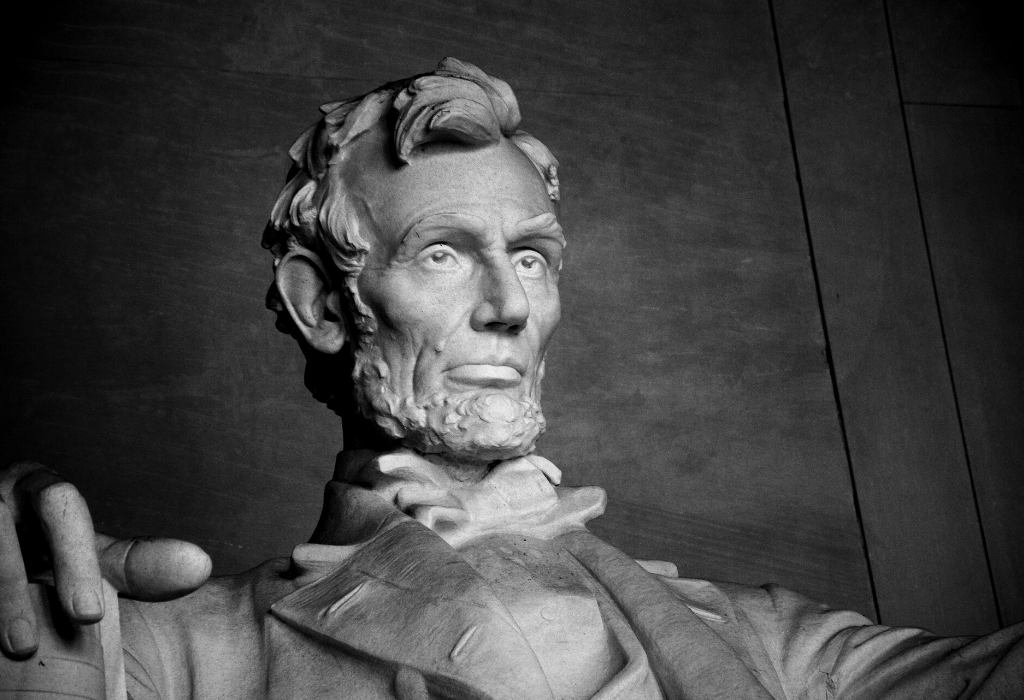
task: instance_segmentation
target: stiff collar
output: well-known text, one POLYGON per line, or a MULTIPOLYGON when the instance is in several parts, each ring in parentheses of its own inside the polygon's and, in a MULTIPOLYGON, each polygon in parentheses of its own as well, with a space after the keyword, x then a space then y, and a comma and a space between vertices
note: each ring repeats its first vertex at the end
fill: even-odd
POLYGON ((467 542, 482 535, 500 533, 527 535, 543 539, 550 539, 571 531, 585 529, 585 523, 604 513, 607 497, 601 487, 568 488, 559 486, 562 473, 552 462, 536 454, 497 463, 481 480, 471 483, 460 481, 449 474, 437 459, 406 449, 385 453, 367 450, 342 451, 337 457, 334 481, 363 487, 393 505, 403 513, 425 525, 457 549, 467 542))

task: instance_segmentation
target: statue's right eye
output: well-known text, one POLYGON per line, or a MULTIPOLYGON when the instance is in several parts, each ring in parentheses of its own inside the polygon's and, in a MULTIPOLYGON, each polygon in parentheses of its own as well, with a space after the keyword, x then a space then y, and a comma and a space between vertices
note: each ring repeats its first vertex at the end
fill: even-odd
POLYGON ((421 254, 421 259, 427 267, 435 269, 453 269, 459 266, 457 255, 454 250, 447 243, 436 243, 425 249, 421 254))

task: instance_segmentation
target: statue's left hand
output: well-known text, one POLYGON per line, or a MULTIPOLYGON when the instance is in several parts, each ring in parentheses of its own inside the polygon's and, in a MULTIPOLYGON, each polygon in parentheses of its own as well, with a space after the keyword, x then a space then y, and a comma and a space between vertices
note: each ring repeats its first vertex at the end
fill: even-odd
POLYGON ((38 645, 37 621, 29 599, 26 563, 49 559, 61 607, 72 622, 85 625, 97 622, 104 616, 100 578, 106 578, 122 595, 142 600, 167 600, 187 594, 202 585, 211 573, 210 557, 196 545, 178 540, 150 538, 115 539, 95 532, 86 502, 76 488, 42 465, 32 462, 20 462, 0 470, 0 648, 4 655, 17 659, 31 657, 38 645))

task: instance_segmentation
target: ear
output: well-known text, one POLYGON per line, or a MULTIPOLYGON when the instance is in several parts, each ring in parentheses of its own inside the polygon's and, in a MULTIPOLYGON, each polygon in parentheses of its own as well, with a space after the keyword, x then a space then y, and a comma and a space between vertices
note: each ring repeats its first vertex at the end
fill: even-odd
POLYGON ((295 248, 287 253, 278 263, 275 274, 276 286, 291 317, 310 346, 325 354, 334 354, 340 351, 346 342, 347 334, 342 312, 342 304, 339 291, 331 288, 330 279, 321 260, 315 253, 303 248, 295 248))

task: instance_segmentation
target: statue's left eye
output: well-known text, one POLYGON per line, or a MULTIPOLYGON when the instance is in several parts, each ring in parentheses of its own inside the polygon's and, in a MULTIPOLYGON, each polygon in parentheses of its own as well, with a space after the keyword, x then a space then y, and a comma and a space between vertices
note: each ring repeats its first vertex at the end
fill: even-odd
POLYGON ((532 250, 523 251, 517 255, 514 261, 516 267, 519 274, 526 276, 538 276, 543 275, 546 266, 546 262, 542 255, 532 250))

